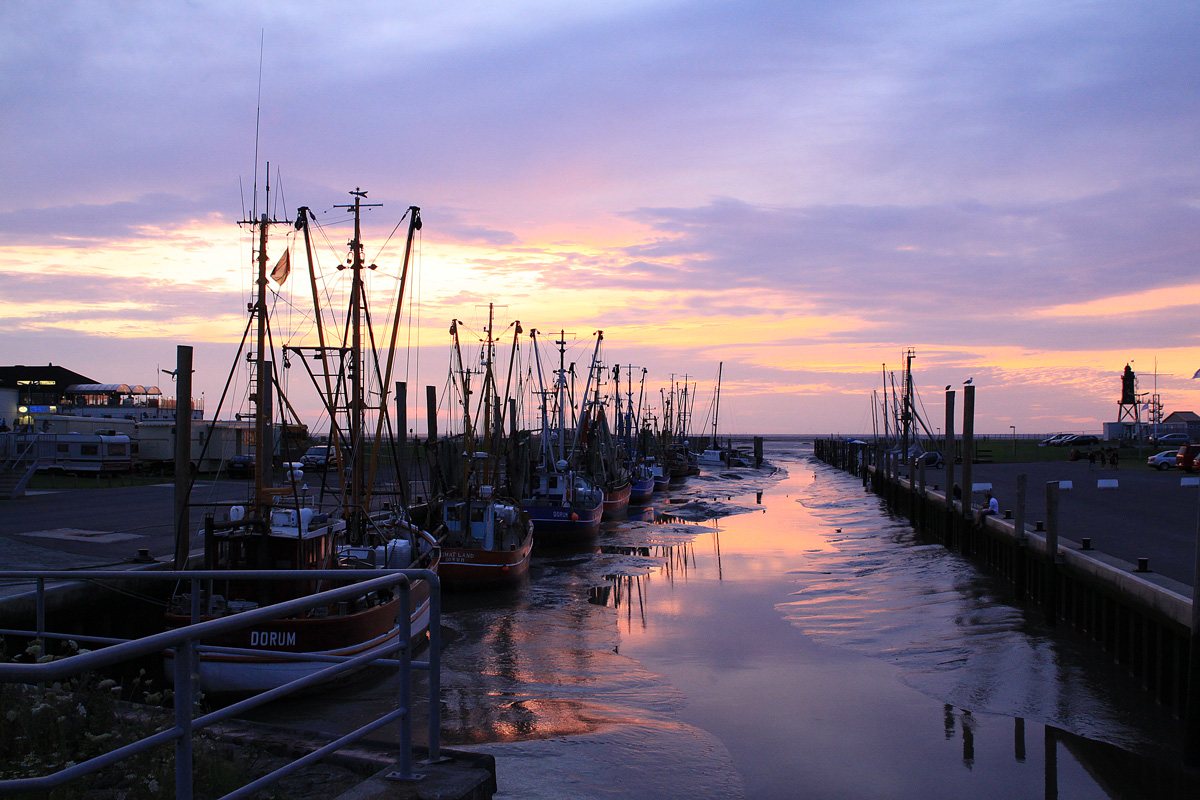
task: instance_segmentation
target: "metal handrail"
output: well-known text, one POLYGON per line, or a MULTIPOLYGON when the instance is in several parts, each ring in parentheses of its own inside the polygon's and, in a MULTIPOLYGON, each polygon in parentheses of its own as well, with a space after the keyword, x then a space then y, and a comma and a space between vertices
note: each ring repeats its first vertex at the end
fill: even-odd
POLYGON ((242 712, 371 663, 396 664, 400 673, 397 709, 231 793, 221 800, 242 798, 394 721, 399 720, 398 777, 415 778, 412 771, 411 670, 417 668, 429 671, 429 762, 440 760, 440 582, 435 572, 423 570, 220 570, 142 572, 82 571, 50 572, 0 571, 0 580, 29 580, 37 584, 37 631, 20 632, 39 639, 46 635, 44 617, 46 580, 162 580, 191 582, 192 620, 198 619, 201 582, 238 579, 289 580, 318 578, 351 581, 353 585, 329 589, 316 594, 189 625, 45 663, 27 664, 0 663, 0 683, 47 683, 156 653, 174 650, 174 726, 117 749, 46 776, 0 781, 0 794, 54 788, 162 744, 175 741, 175 796, 181 800, 192 799, 192 733, 242 712), (194 668, 201 638, 213 637, 319 606, 359 597, 365 592, 394 588, 400 593, 397 617, 398 636, 395 644, 384 644, 356 656, 320 658, 335 662, 321 670, 200 717, 194 717, 194 668), (430 582, 429 653, 427 662, 411 659, 411 584, 418 579, 430 582))
MULTIPOLYGON (((6 445, 3 455, 4 459, 0 468, 7 469, 28 461, 31 453, 42 435, 41 433, 28 434, 24 433, 4 432, 0 436, 4 438, 6 445), (19 448, 23 443, 24 449, 19 448)), ((35 454, 32 461, 38 461, 35 454)))

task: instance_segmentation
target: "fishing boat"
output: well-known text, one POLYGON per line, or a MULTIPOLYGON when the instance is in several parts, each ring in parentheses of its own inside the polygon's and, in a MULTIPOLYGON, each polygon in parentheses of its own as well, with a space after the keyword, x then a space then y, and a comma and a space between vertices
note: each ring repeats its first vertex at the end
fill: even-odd
POLYGON ((696 456, 697 464, 722 465, 727 463, 729 454, 719 446, 717 435, 722 371, 724 362, 720 362, 719 366, 713 405, 712 432, 709 446, 696 456))
POLYGON ((647 461, 653 485, 653 492, 663 492, 668 490, 671 476, 668 467, 655 459, 652 458, 647 461))
POLYGON ((632 475, 629 501, 629 505, 643 505, 651 501, 655 490, 655 480, 648 467, 640 464, 632 475))
MULTIPOLYGON (((438 540, 442 556, 439 578, 446 589, 476 589, 500 587, 517 583, 528 574, 534 537, 534 526, 529 516, 513 498, 496 493, 501 480, 500 432, 503 428, 505 403, 500 402, 493 371, 495 344, 493 335, 494 307, 489 303, 489 317, 483 358, 484 372, 479 404, 473 419, 469 402, 474 393, 470 384, 471 372, 464 363, 457 319, 451 325, 454 379, 459 388, 464 424, 461 445, 463 456, 455 486, 445 488, 431 505, 438 518, 433 534, 438 540), (475 450, 477 443, 482 445, 483 450, 475 450)), ((515 352, 521 324, 515 322, 513 348, 515 352)))
POLYGON ((632 383, 633 365, 624 365, 626 380, 626 389, 623 401, 620 390, 620 367, 614 368, 614 377, 617 385, 614 394, 618 436, 624 451, 625 462, 628 466, 630 484, 629 505, 639 506, 651 502, 654 490, 654 480, 651 467, 651 457, 647 455, 645 444, 650 438, 649 431, 642 429, 642 412, 644 397, 644 385, 647 368, 641 368, 637 404, 634 403, 632 383))
MULTIPOLYGON (((629 504, 631 491, 630 475, 625 460, 625 453, 609 425, 606 404, 602 397, 602 388, 607 372, 600 359, 600 348, 603 341, 603 331, 598 331, 583 395, 583 406, 576 435, 581 469, 604 494, 602 519, 618 519, 623 517, 629 504)), ((613 369, 614 383, 619 377, 619 366, 613 369)))
POLYGON ((575 441, 568 442, 567 415, 567 371, 565 361, 566 338, 563 331, 556 343, 559 349, 559 362, 552 391, 546 391, 536 330, 530 330, 540 397, 541 429, 537 442, 536 464, 532 471, 529 490, 521 500, 521 507, 531 518, 539 546, 569 544, 594 538, 599 533, 605 494, 573 463, 578 459, 575 441))
MULTIPOLYGON (((388 494, 378 477, 392 361, 383 369, 373 348, 362 343, 374 341, 364 282, 360 220, 365 192, 355 190, 353 205, 354 231, 347 271, 350 281, 344 341, 327 347, 324 325, 318 322, 318 347, 285 347, 282 358, 303 361, 329 415, 331 452, 337 456, 339 486, 317 495, 309 492, 298 453, 280 452, 285 474, 277 486, 272 465, 278 444, 286 445, 289 437, 276 437, 275 413, 282 417, 292 408, 279 390, 282 382, 275 369, 268 305, 268 279, 284 284, 291 270, 288 250, 268 274, 268 228, 275 223, 264 214, 248 223, 257 230, 256 293, 243 343, 254 333, 251 357, 238 356, 234 365, 249 361, 251 368, 255 461, 246 502, 205 516, 203 568, 246 573, 248 577, 206 582, 196 605, 186 589, 175 593, 166 616, 167 627, 176 628, 310 595, 343 584, 347 572, 438 568, 439 551, 433 537, 409 519, 404 489, 388 494), (262 571, 319 570, 330 578, 270 579, 262 571), (369 429, 368 410, 376 414, 374 437, 369 429), (366 376, 381 378, 380 385, 367 386, 366 376), (192 620, 192 607, 201 608, 199 620, 192 620)), ((328 666, 330 657, 348 657, 397 641, 401 597, 391 592, 371 592, 349 601, 314 608, 305 614, 278 619, 201 643, 197 667, 199 686, 204 692, 244 694, 265 691, 328 666)), ((408 611, 413 639, 425 636, 429 624, 431 588, 424 579, 412 582, 408 611)), ((409 268, 414 232, 421 227, 419 208, 410 207, 408 237, 395 308, 398 312, 409 268)), ((309 209, 299 209, 297 227, 304 231, 313 289, 315 319, 322 320, 308 226, 309 209)), ((395 341, 398 314, 393 314, 391 339, 395 341)))

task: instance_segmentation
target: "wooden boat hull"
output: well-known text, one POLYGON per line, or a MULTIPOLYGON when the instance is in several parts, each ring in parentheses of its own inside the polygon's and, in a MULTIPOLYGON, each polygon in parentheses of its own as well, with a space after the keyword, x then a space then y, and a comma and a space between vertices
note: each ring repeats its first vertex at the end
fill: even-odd
POLYGON ((453 547, 442 547, 439 577, 443 587, 450 590, 462 590, 496 588, 516 584, 528 574, 533 543, 534 529, 530 523, 526 534, 520 544, 509 550, 490 550, 479 548, 453 547))
POLYGON ((604 495, 602 519, 620 518, 624 515, 630 502, 631 490, 631 485, 627 482, 622 485, 611 489, 605 489, 604 495))
MULTIPOLYGON (((325 617, 283 618, 256 625, 213 640, 203 640, 202 645, 243 649, 329 656, 349 657, 395 641, 400 633, 396 621, 400 609, 398 597, 389 601, 347 614, 331 614, 325 617)), ((252 694, 272 689, 330 666, 331 661, 298 659, 273 656, 266 652, 261 656, 207 652, 201 652, 197 669, 199 688, 207 694, 252 694)), ((417 580, 411 587, 410 633, 413 641, 423 638, 428 632, 430 617, 430 588, 426 580, 417 580)), ((182 627, 189 623, 186 616, 167 613, 167 629, 182 627)), ((167 680, 173 681, 174 656, 169 652, 164 654, 167 680)))

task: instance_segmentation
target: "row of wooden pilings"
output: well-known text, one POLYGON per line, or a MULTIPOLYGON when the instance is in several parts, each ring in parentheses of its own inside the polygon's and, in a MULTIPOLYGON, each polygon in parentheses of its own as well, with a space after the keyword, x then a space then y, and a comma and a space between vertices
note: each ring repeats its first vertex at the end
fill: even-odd
MULTIPOLYGON (((827 438, 814 443, 817 459, 861 478, 864 487, 883 498, 892 512, 906 517, 919 533, 969 558, 1010 587, 1013 602, 1040 608, 1048 626, 1068 625, 1087 638, 1117 663, 1123 665, 1154 699, 1184 719, 1189 756, 1200 764, 1200 625, 1195 618, 1196 601, 1137 576, 1135 567, 1058 536, 1058 484, 1046 484, 1046 520, 1027 526, 1025 518, 1026 478, 1018 474, 1016 498, 1011 517, 986 516, 980 521, 968 498, 967 503, 927 485, 923 459, 907 459, 876 444, 827 438)), ((968 458, 963 459, 963 486, 971 486, 968 458)))

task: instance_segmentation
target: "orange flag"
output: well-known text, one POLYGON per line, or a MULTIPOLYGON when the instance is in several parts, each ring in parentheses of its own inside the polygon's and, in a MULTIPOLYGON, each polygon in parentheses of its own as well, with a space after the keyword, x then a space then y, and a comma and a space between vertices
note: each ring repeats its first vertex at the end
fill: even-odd
POLYGON ((290 273, 290 251, 286 249, 285 250, 274 268, 269 276, 280 285, 284 284, 290 273))

